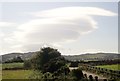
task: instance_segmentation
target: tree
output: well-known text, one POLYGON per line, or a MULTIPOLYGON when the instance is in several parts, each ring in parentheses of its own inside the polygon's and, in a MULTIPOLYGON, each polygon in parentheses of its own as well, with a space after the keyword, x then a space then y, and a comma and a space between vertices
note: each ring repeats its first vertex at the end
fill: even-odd
POLYGON ((70 67, 78 67, 78 63, 80 62, 77 61, 75 62, 71 62, 70 67))
POLYGON ((5 63, 10 63, 19 62, 23 62, 22 58, 20 56, 16 56, 18 57, 15 57, 11 59, 6 61, 5 63))
POLYGON ((60 68, 61 70, 61 67, 65 66, 65 59, 63 57, 59 57, 51 60, 42 67, 45 67, 41 70, 45 73, 46 72, 54 73, 54 72, 59 70, 60 68))
POLYGON ((84 78, 82 70, 80 68, 72 70, 72 75, 78 80, 82 80, 80 79, 84 78))
POLYGON ((31 60, 32 65, 33 63, 34 69, 39 70, 43 70, 44 69, 44 65, 48 63, 51 59, 54 59, 58 57, 61 57, 61 53, 56 49, 50 48, 51 47, 47 47, 43 48, 35 54, 37 55, 31 59, 31 60))
POLYGON ((23 62, 22 58, 18 56, 18 57, 13 60, 16 62, 23 62))

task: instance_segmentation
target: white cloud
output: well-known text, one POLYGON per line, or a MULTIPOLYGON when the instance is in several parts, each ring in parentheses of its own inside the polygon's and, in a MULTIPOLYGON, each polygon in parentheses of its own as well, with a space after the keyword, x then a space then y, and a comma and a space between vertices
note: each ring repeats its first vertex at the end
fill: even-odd
MULTIPOLYGON (((30 51, 34 49, 34 50, 39 49, 40 46, 44 44, 49 44, 53 46, 56 46, 61 47, 60 43, 66 43, 70 41, 74 41, 78 39, 81 35, 87 34, 93 31, 97 28, 97 23, 93 18, 92 16, 94 15, 99 16, 115 16, 116 14, 110 11, 104 9, 92 7, 60 7, 62 8, 57 8, 43 11, 37 12, 35 12, 29 13, 33 15, 31 16, 36 16, 37 18, 24 23, 17 27, 19 31, 14 32, 15 37, 13 38, 17 38, 14 40, 18 41, 19 44, 15 46, 13 46, 13 48, 17 47, 18 49, 23 48, 20 50, 25 50, 30 51)), ((5 23, 2 23, 2 25, 7 26, 5 23)), ((10 25, 12 24, 7 24, 10 25)))
POLYGON ((16 23, 8 22, 0 22, 0 35, 1 41, 4 37, 5 38, 10 35, 14 33, 13 32, 15 28, 17 25, 16 23))
POLYGON ((63 18, 65 19, 57 18, 53 18, 37 19, 33 20, 18 27, 23 31, 21 32, 17 32, 16 36, 19 37, 19 41, 21 39, 25 39, 22 41, 37 42, 64 42, 70 40, 76 40, 81 35, 84 33, 86 33, 92 31, 96 28, 96 23, 91 17, 83 16, 75 19, 71 19, 63 18))
POLYGON ((39 17, 69 17, 67 18, 71 17, 69 18, 73 17, 77 17, 77 18, 81 16, 82 15, 89 15, 104 16, 114 16, 117 14, 110 11, 100 8, 94 7, 60 7, 62 8, 57 8, 53 9, 40 12, 36 12, 30 13, 33 15, 39 17))
POLYGON ((16 23, 10 22, 0 22, 0 36, 1 34, 4 35, 8 35, 12 33, 15 28, 16 30, 17 24, 16 23))
POLYGON ((12 46, 15 46, 13 45, 18 44, 16 42, 18 41, 15 41, 14 34, 15 29, 16 31, 17 24, 12 22, 0 22, 0 45, 1 47, 0 48, 1 52, 0 50, 1 54, 2 52, 6 52, 10 51, 12 46))
POLYGON ((17 32, 16 35, 18 38, 19 41, 20 39, 25 46, 22 47, 28 46, 27 47, 27 48, 31 47, 31 45, 37 47, 35 46, 36 44, 38 49, 39 46, 38 45, 42 43, 52 44, 60 45, 57 43, 68 43, 66 42, 77 40, 81 35, 86 34, 90 32, 91 32, 97 28, 97 22, 93 19, 92 15, 103 16, 115 16, 116 14, 110 11, 104 9, 92 7, 60 7, 62 8, 57 8, 43 11, 30 13, 32 15, 37 17, 37 19, 32 20, 19 26, 19 28, 21 31, 22 32, 17 32))
POLYGON ((63 42, 69 40, 76 40, 81 34, 90 32, 97 28, 97 23, 90 15, 107 16, 115 16, 116 14, 110 11, 104 9, 92 7, 63 7, 61 8, 57 8, 43 11, 37 12, 30 13, 34 16, 36 16, 39 18, 30 21, 18 27, 24 32, 20 33, 22 32, 19 33, 21 36, 23 38, 30 42, 30 41, 33 42, 59 42, 57 41, 63 42))
POLYGON ((0 27, 8 27, 16 25, 16 23, 8 22, 0 22, 0 27))

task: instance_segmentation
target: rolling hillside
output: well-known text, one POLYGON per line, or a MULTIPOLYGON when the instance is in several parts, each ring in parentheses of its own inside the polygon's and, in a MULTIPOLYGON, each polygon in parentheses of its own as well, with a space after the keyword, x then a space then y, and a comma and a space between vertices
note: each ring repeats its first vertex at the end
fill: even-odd
POLYGON ((64 56, 66 59, 74 61, 76 60, 80 61, 78 60, 93 60, 91 61, 98 60, 106 60, 119 59, 120 55, 115 53, 98 53, 90 54, 91 53, 87 54, 78 55, 70 56, 64 56))
MULTIPOLYGON (((110 59, 108 60, 117 59, 120 57, 120 54, 112 53, 96 53, 92 54, 88 53, 86 54, 77 55, 69 56, 63 56, 68 60, 74 61, 77 60, 107 60, 110 59)), ((2 62, 4 62, 8 60, 12 59, 19 56, 19 58, 20 56, 23 60, 28 59, 34 55, 36 53, 34 52, 30 52, 26 53, 11 53, 3 55, 2 56, 2 62)))
POLYGON ((11 53, 3 55, 2 56, 2 62, 4 62, 8 60, 12 59, 16 57, 20 57, 24 60, 28 59, 33 56, 35 52, 30 52, 26 53, 11 53))

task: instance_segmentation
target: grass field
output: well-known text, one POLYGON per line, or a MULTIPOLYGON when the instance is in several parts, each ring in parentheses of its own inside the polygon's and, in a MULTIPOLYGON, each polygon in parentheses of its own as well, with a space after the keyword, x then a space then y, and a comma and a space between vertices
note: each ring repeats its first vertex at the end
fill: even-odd
POLYGON ((29 77, 32 72, 32 70, 3 70, 2 73, 2 79, 29 79, 29 77))
POLYGON ((99 67, 104 68, 112 70, 120 70, 120 64, 116 64, 112 65, 101 65, 96 67, 99 67))
MULTIPOLYGON (((2 70, 2 79, 30 79, 28 78, 32 72, 31 70, 2 70)), ((23 68, 23 63, 4 63, 6 64, 2 64, 2 69, 9 68, 23 68)))
POLYGON ((23 63, 5 63, 7 64, 2 64, 2 69, 9 68, 23 68, 23 63))

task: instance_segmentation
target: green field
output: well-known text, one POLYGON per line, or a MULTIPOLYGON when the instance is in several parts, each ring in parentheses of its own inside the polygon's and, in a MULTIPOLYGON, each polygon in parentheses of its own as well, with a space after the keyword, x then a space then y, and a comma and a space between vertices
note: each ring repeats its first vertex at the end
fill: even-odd
POLYGON ((2 69, 9 68, 23 68, 23 63, 5 63, 7 64, 2 64, 2 69))
POLYGON ((102 65, 96 67, 104 68, 112 70, 120 70, 120 64, 116 64, 112 65, 102 65))
POLYGON ((32 70, 3 70, 2 73, 2 79, 29 79, 29 77, 32 72, 32 70))
POLYGON ((31 70, 3 70, 6 68, 23 68, 23 63, 4 63, 6 64, 2 64, 2 70, 3 68, 2 73, 2 79, 29 79, 29 77, 32 72, 31 70))

